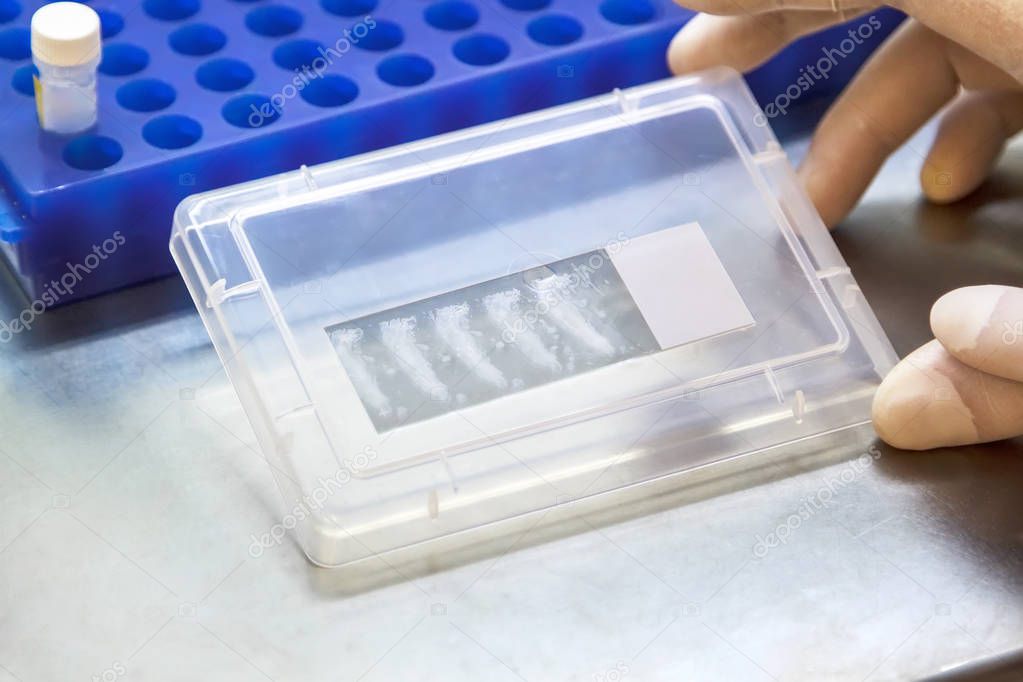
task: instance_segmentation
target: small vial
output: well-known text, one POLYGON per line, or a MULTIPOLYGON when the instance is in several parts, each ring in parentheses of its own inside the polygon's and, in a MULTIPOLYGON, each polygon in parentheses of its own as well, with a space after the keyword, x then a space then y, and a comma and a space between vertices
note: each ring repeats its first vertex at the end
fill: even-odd
POLYGON ((45 130, 60 133, 74 133, 87 129, 97 121, 96 73, 101 57, 101 33, 99 17, 93 9, 78 2, 56 2, 43 6, 34 13, 31 22, 31 49, 34 63, 38 72, 34 82, 37 111, 41 127, 45 130))

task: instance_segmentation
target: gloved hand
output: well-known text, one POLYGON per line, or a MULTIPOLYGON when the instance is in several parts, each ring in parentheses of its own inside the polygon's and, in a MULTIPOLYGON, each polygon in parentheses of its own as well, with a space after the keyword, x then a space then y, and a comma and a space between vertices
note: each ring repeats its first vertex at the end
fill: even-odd
MULTIPOLYGON (((897 0, 887 3, 912 17, 877 51, 822 120, 799 173, 803 183, 827 225, 834 226, 854 207, 888 156, 939 111, 947 106, 919 177, 923 191, 930 200, 945 204, 967 196, 985 180, 1009 139, 1023 128, 1023 5, 1020 0, 897 0)), ((1023 435, 1023 288, 984 286, 956 290, 939 299, 931 313, 931 326, 936 338, 904 359, 883 382, 874 401, 874 422, 880 437, 896 447, 915 449, 976 443, 1023 435)), ((694 18, 672 42, 668 62, 677 74, 723 64, 748 72, 796 38, 861 16, 865 22, 880 3, 870 0, 676 0, 687 7, 708 13, 694 18)))

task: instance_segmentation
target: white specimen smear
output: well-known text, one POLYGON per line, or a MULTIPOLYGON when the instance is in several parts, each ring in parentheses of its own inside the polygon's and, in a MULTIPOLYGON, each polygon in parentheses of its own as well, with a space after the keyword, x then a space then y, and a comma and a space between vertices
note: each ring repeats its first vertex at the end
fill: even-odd
POLYGON ((536 333, 526 325, 525 319, 520 315, 519 304, 522 294, 517 288, 489 295, 483 299, 483 305, 490 320, 501 332, 505 342, 516 345, 529 361, 535 365, 553 373, 561 372, 561 364, 536 333))
POLYGON ((480 349, 469 327, 470 308, 466 302, 441 308, 434 311, 432 315, 437 335, 451 350, 457 359, 483 381, 497 388, 506 388, 508 383, 500 370, 490 362, 480 349))
POLYGON ((566 345, 563 350, 563 356, 565 359, 565 366, 569 374, 574 374, 576 370, 576 356, 574 351, 570 345, 566 345))
POLYGON ((434 399, 447 402, 450 396, 447 387, 438 379, 431 365, 415 341, 415 331, 416 321, 414 317, 397 318, 380 323, 381 340, 385 346, 397 359, 400 367, 419 389, 434 399))
POLYGON ((605 357, 611 357, 616 353, 612 343, 594 328, 575 304, 571 300, 572 288, 569 275, 552 275, 541 279, 534 280, 531 285, 537 292, 541 299, 549 303, 548 317, 554 321, 561 329, 581 343, 591 351, 605 357))
POLYGON ((336 349, 347 372, 357 391, 369 405, 381 417, 387 417, 393 412, 390 402, 379 386, 360 349, 361 341, 363 337, 363 330, 348 328, 339 330, 331 335, 336 349))

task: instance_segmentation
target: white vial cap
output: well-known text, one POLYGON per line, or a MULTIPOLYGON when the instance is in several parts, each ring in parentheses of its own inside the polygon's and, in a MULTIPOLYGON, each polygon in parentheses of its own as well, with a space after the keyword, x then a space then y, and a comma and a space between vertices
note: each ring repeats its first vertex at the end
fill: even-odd
POLYGON ((34 13, 31 20, 31 49, 34 58, 44 63, 56 66, 71 67, 90 63, 99 57, 101 46, 101 32, 99 16, 92 8, 78 2, 56 2, 43 6, 34 13))

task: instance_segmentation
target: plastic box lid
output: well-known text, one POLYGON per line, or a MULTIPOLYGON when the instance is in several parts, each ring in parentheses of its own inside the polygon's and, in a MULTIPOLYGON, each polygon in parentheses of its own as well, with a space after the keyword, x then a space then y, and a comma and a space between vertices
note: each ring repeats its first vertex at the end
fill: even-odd
POLYGON ((740 76, 720 68, 692 77, 664 81, 468 130, 191 197, 177 209, 170 247, 285 498, 286 517, 311 561, 331 567, 453 535, 472 543, 476 531, 575 501, 615 505, 615 493, 725 462, 753 467, 759 454, 868 423, 872 394, 897 357, 740 76))

